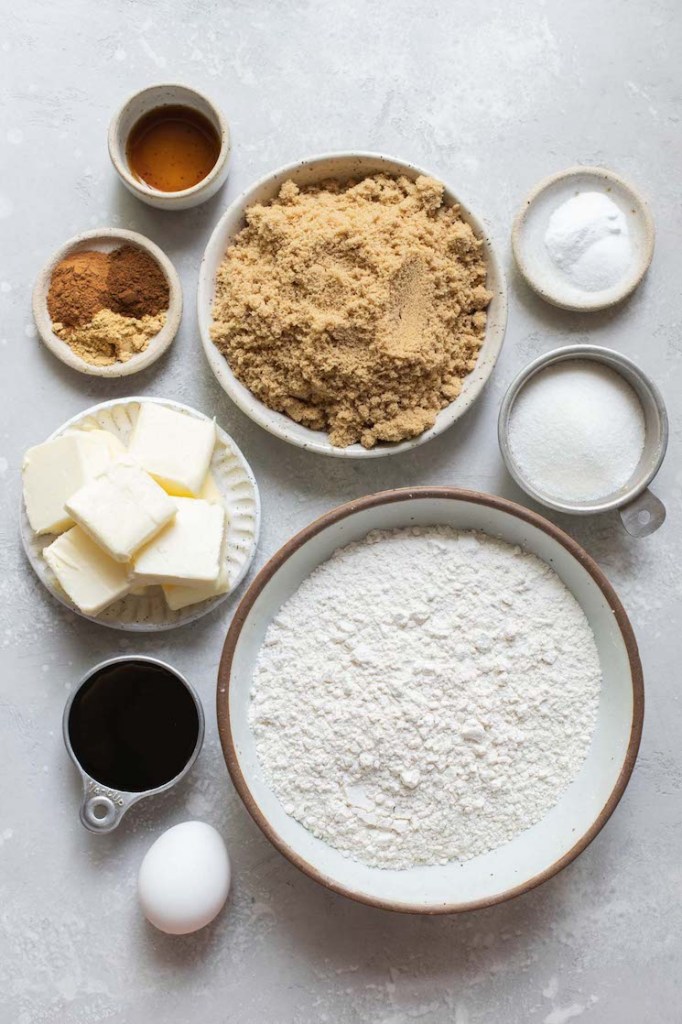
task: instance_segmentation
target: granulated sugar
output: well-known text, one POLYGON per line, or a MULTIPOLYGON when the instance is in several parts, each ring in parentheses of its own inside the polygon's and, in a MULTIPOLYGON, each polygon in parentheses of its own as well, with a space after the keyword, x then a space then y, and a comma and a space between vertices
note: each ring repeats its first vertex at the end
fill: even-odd
POLYGON ((645 421, 641 404, 633 388, 616 372, 591 360, 569 360, 541 371, 524 386, 514 404, 509 425, 509 442, 512 456, 523 476, 547 497, 577 502, 598 500, 612 494, 629 481, 639 462, 645 441, 645 421))
POLYGON ((483 534, 434 527, 379 532, 339 550, 305 580, 268 628, 254 675, 250 720, 261 766, 285 809, 314 834, 351 857, 372 865, 395 868, 468 859, 498 847, 544 817, 579 771, 588 750, 597 714, 601 676, 595 641, 581 608, 554 572, 536 556, 483 534))

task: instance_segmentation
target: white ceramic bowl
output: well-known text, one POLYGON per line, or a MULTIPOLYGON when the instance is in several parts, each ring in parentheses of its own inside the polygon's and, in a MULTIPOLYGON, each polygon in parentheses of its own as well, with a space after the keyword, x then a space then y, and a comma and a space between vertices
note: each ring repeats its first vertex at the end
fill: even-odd
POLYGON ((300 185, 309 185, 328 178, 364 177, 376 173, 413 178, 430 173, 403 161, 373 153, 337 153, 317 156, 283 167, 259 180, 233 202, 217 224, 206 248, 200 271, 198 295, 198 320, 203 346, 211 368, 222 387, 239 408, 262 427, 282 439, 303 448, 322 454, 345 458, 375 458, 411 450, 441 433, 462 416, 478 397, 492 372, 504 338, 507 316, 506 284, 500 261, 483 224, 446 184, 445 203, 460 205, 462 217, 482 240, 488 267, 487 286, 494 295, 488 310, 486 334, 474 371, 465 378, 460 396, 438 414, 434 426, 417 437, 397 444, 380 444, 370 450, 357 443, 344 448, 331 445, 325 432, 312 430, 269 408, 253 395, 233 374, 226 360, 213 343, 210 334, 216 274, 226 250, 235 236, 245 225, 245 209, 256 203, 267 203, 277 195, 282 184, 290 179, 300 185))
MULTIPOLYGON (((132 593, 106 608, 97 616, 86 616, 68 599, 42 556, 42 549, 54 540, 54 535, 37 536, 30 526, 22 498, 20 520, 22 542, 30 564, 45 587, 61 604, 90 621, 125 631, 150 632, 165 630, 193 622, 212 611, 232 594, 246 576, 256 551, 260 527, 260 502, 257 484, 249 465, 238 447, 225 431, 217 426, 215 447, 210 466, 210 470, 223 499, 227 514, 226 562, 230 586, 227 592, 211 599, 174 611, 168 607, 160 587, 150 587, 138 594, 132 593)), ((56 430, 47 440, 51 440, 73 429, 104 429, 112 432, 127 446, 141 403, 152 402, 170 407, 194 418, 211 419, 199 411, 176 401, 142 397, 134 397, 101 403, 76 415, 56 430)))
POLYGON ((655 234, 654 222, 647 203, 634 187, 613 172, 599 167, 576 166, 543 179, 526 198, 515 219, 512 231, 512 248, 517 265, 526 282, 545 300, 559 307, 574 311, 596 311, 613 306, 631 294, 644 277, 653 257, 655 234), (590 293, 575 287, 569 278, 554 264, 546 250, 544 238, 550 216, 557 207, 581 191, 592 191, 606 194, 626 216, 633 252, 630 269, 623 278, 610 288, 590 293))
POLYGON ((181 84, 161 84, 142 89, 128 98, 110 122, 108 140, 110 158, 119 177, 127 189, 140 200, 151 206, 166 210, 184 210, 199 205, 213 196, 224 184, 228 175, 231 147, 229 127, 219 108, 206 95, 181 84), (199 111, 213 124, 220 138, 221 146, 217 161, 210 173, 193 187, 172 193, 155 189, 135 177, 130 170, 126 153, 127 140, 131 130, 137 121, 152 110, 165 105, 183 105, 199 111))
POLYGON ((41 270, 34 287, 32 299, 33 315, 40 338, 52 353, 66 365, 87 375, 114 378, 131 375, 149 367, 167 350, 177 333, 182 314, 182 290, 178 275, 172 263, 159 247, 144 236, 132 231, 114 228, 101 228, 82 233, 70 239, 54 253, 47 265, 41 270), (132 244, 142 249, 155 259, 163 271, 169 286, 169 306, 163 327, 150 341, 145 350, 133 356, 125 362, 117 362, 110 365, 99 366, 88 362, 82 358, 62 339, 54 333, 47 303, 52 275, 57 264, 67 256, 75 252, 89 250, 110 252, 125 244, 132 244))
POLYGON ((501 498, 448 488, 419 488, 385 492, 358 500, 331 511, 290 540, 262 569, 239 604, 228 633, 219 670, 217 701, 218 724, 226 762, 233 781, 250 814, 273 844, 298 867, 326 887, 362 902, 389 909, 419 913, 448 913, 492 905, 531 889, 559 871, 583 851, 609 818, 627 785, 637 755, 643 720, 643 681, 635 638, 619 599, 598 566, 576 542, 543 517, 501 498), (482 531, 536 554, 555 570, 581 606, 594 633, 603 672, 602 691, 594 736, 585 763, 576 779, 545 818, 504 846, 466 862, 399 870, 373 868, 349 859, 316 837, 286 813, 262 774, 248 720, 252 673, 267 628, 278 611, 315 567, 328 559, 335 549, 365 536, 371 530, 437 524, 482 531))

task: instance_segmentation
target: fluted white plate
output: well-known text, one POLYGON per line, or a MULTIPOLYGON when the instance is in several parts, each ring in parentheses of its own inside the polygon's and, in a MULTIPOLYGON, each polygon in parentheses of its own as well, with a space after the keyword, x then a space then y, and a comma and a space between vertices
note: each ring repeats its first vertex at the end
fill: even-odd
MULTIPOLYGON (((86 619, 114 628, 131 631, 158 631, 176 627, 195 621, 215 608, 229 597, 243 580, 255 555, 260 527, 260 502, 258 488, 250 467, 237 445, 223 429, 216 425, 216 442, 210 469, 225 504, 227 519, 226 561, 230 586, 226 593, 174 612, 168 607, 160 586, 149 587, 139 594, 132 593, 112 604, 97 616, 84 615, 70 600, 61 588, 42 555, 43 549, 55 539, 55 535, 37 536, 30 526, 23 501, 20 520, 23 545, 30 563, 42 583, 59 602, 86 619)), ((105 429, 116 435, 127 446, 141 403, 152 403, 167 406, 194 418, 211 419, 202 413, 184 404, 169 400, 134 397, 98 404, 73 417, 54 432, 48 441, 72 430, 105 429)))

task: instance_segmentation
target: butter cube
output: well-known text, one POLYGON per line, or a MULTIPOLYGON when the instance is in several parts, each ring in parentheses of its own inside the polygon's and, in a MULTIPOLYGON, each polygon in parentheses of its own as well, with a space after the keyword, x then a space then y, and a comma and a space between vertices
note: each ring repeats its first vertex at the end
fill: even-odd
POLYGON ((105 470, 117 456, 124 452, 123 444, 112 434, 103 430, 73 431, 52 440, 31 448, 25 454, 22 467, 24 500, 30 525, 36 534, 59 533, 73 525, 73 520, 65 509, 65 502, 89 480, 105 470))
POLYGON ((43 555, 63 590, 84 614, 96 615, 110 604, 127 594, 131 586, 126 567, 110 558, 76 525, 64 533, 43 550, 43 555))
MULTIPOLYGON (((91 444, 95 443, 109 453, 110 461, 114 461, 124 454, 126 449, 120 439, 109 431, 103 429, 83 430, 75 430, 72 432, 79 436, 87 438, 91 444)), ((65 436, 70 436, 70 432, 65 436)))
POLYGON ((154 403, 146 402, 141 405, 129 445, 129 454, 171 495, 197 497, 206 477, 215 444, 215 424, 211 421, 196 418, 188 414, 154 403))
POLYGON ((220 572, 223 537, 225 526, 225 508, 199 499, 176 498, 177 513, 173 521, 142 549, 134 559, 133 578, 149 584, 190 584, 216 583, 220 572))
POLYGON ((223 564, 216 582, 194 585, 185 584, 181 585, 164 584, 162 587, 168 607, 172 610, 176 610, 193 605, 225 593, 229 588, 229 579, 226 565, 223 564))
POLYGON ((203 482, 197 497, 208 502, 218 504, 223 504, 223 496, 217 485, 213 476, 209 470, 203 482))
POLYGON ((114 463, 103 473, 76 492, 66 503, 67 510, 75 522, 115 561, 126 562, 146 543, 152 539, 175 515, 176 504, 149 475, 129 457, 124 456, 114 463))
MULTIPOLYGON (((199 603, 227 592, 230 584, 226 558, 227 532, 227 516, 226 514, 220 558, 220 570, 217 579, 213 582, 198 584, 166 584, 162 586, 167 605, 172 610, 176 610, 199 603)), ((201 495, 211 493, 205 482, 201 495)), ((210 473, 207 479, 215 487, 210 473)), ((215 503, 223 503, 216 497, 215 503)))

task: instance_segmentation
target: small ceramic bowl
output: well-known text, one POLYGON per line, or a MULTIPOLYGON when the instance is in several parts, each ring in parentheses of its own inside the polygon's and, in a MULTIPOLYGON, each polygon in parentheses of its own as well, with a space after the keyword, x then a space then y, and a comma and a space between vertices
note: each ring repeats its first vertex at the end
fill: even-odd
POLYGON ((409 163, 380 154, 344 152, 313 157, 278 169, 259 180, 233 202, 218 222, 209 241, 201 265, 198 294, 198 318, 203 347, 210 366, 222 388, 242 411, 266 430, 285 441, 313 452, 337 457, 370 459, 409 451, 443 432, 464 414, 479 397, 492 373, 504 339, 507 319, 507 301, 505 277, 496 249, 483 223, 449 186, 445 186, 444 198, 447 206, 458 204, 462 217, 482 242, 487 266, 487 287, 494 295, 488 308, 485 337, 474 370, 464 379, 460 395, 439 413, 433 426, 418 436, 399 443, 380 443, 370 450, 357 443, 344 448, 332 445, 326 432, 307 428, 285 415, 269 408, 236 378, 227 361, 211 340, 211 327, 216 275, 225 253, 236 235, 245 226, 245 210, 253 204, 267 203, 276 197, 283 183, 290 179, 302 187, 328 179, 362 178, 374 174, 405 176, 413 180, 429 172, 409 163))
POLYGON ((597 311, 615 305, 632 293, 642 280, 652 260, 655 237, 654 222, 647 203, 634 187, 612 172, 601 167, 576 166, 543 179, 526 198, 514 221, 512 232, 512 248, 519 271, 531 288, 547 301, 558 307, 574 311, 597 311), (575 286, 570 279, 550 258, 544 239, 549 220, 554 210, 578 193, 586 191, 604 193, 617 205, 626 218, 633 250, 630 268, 613 287, 597 291, 585 291, 575 286))
POLYGON ((166 210, 183 210, 199 205, 213 196, 225 182, 228 176, 231 145, 229 126, 218 107, 206 96, 196 90, 180 84, 162 84, 143 89, 129 97, 110 122, 108 139, 109 153, 116 172, 127 189, 140 200, 151 206, 166 210), (153 188, 134 176, 129 167, 126 152, 127 141, 131 130, 138 120, 152 110, 165 105, 183 105, 199 111, 212 123, 219 135, 221 146, 217 161, 207 176, 191 188, 175 192, 165 192, 153 188))
POLYGON ((498 437, 501 453, 508 471, 517 484, 532 498, 545 506, 566 514, 593 515, 616 509, 627 532, 636 537, 644 537, 652 533, 662 525, 666 517, 665 505, 647 488, 661 467, 667 449, 669 428, 666 407, 660 391, 650 378, 634 363, 621 354, 608 348, 591 345, 575 345, 556 349, 539 357, 523 369, 512 382, 502 402, 498 420, 498 437), (527 383, 548 368, 566 361, 578 362, 588 359, 615 371, 634 389, 641 404, 645 422, 645 441, 641 457, 631 479, 617 491, 596 501, 582 502, 562 501, 538 489, 523 473, 515 459, 509 441, 509 428, 515 402, 527 383))
POLYGON ((102 228, 82 233, 72 238, 56 251, 40 273, 33 290, 32 303, 34 319, 41 339, 54 355, 69 367, 92 376, 115 378, 133 374, 149 367, 167 350, 176 335, 182 315, 182 291, 179 277, 172 263, 159 247, 142 235, 128 230, 113 228, 102 228), (47 298, 54 269, 59 262, 72 253, 87 250, 110 252, 125 244, 132 244, 142 249, 155 259, 163 271, 169 286, 169 306, 164 325, 157 335, 151 339, 145 350, 133 356, 127 361, 104 366, 95 365, 83 359, 62 339, 54 333, 47 305, 47 298))
MULTIPOLYGON (((297 867, 330 890, 377 907, 423 914, 449 913, 486 907, 522 894, 559 872, 585 849, 609 819, 626 787, 635 763, 642 730, 644 697, 641 665, 632 629, 618 597, 598 565, 572 538, 542 516, 497 496, 450 488, 420 488, 389 491, 361 498, 330 511, 288 541, 260 571, 238 607, 228 631, 219 670, 217 692, 217 719, 225 759, 233 782, 249 813, 270 841, 297 867), (253 673, 268 626, 306 578, 338 548, 362 539, 371 531, 436 525, 481 531, 538 556, 556 572, 584 612, 595 639, 602 670, 601 696, 595 729, 586 760, 575 779, 544 818, 497 849, 467 861, 398 870, 370 867, 349 857, 316 837, 285 811, 262 770, 249 720, 250 697, 253 673)), ((316 643, 316 637, 301 637, 301 642, 316 643)))

